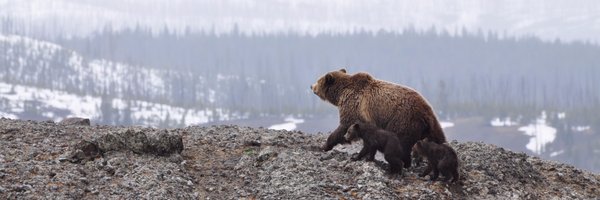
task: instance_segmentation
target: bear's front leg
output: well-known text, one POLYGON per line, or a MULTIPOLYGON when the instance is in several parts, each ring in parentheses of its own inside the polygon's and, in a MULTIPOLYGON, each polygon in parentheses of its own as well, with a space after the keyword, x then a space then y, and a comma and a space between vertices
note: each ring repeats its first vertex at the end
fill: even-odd
POLYGON ((431 173, 432 169, 431 165, 428 165, 424 171, 420 174, 419 173, 419 177, 423 177, 429 175, 431 173))
POLYGON ((338 144, 350 143, 345 139, 344 135, 346 134, 346 133, 349 127, 350 126, 344 125, 340 125, 330 134, 325 144, 322 148, 323 151, 329 151, 338 144))
POLYGON ((377 149, 370 149, 370 151, 368 153, 368 158, 367 156, 366 161, 371 162, 373 162, 375 160, 375 156, 377 152, 377 149))
POLYGON ((368 148, 364 147, 363 147, 359 153, 358 154, 358 155, 351 157, 352 162, 353 161, 357 161, 361 159, 365 156, 366 156, 368 152, 368 148))

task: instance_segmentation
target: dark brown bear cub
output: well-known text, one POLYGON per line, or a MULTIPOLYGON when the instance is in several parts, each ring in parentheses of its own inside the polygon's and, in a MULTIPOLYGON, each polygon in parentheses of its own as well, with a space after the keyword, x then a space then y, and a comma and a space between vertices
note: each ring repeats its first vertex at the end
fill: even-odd
POLYGON ((366 156, 367 156, 366 161, 373 161, 376 153, 378 151, 382 152, 386 161, 390 164, 390 174, 394 174, 396 173, 401 174, 403 165, 404 165, 403 158, 407 157, 400 140, 395 133, 378 128, 376 126, 364 123, 358 123, 350 126, 345 136, 347 141, 353 141, 359 138, 363 140, 363 147, 357 157, 353 157, 352 160, 359 160, 366 156))
POLYGON ((438 177, 440 173, 445 177, 443 181, 448 182, 452 177, 452 182, 456 182, 459 178, 458 167, 458 158, 456 152, 451 147, 446 144, 439 144, 426 139, 417 142, 413 147, 413 151, 427 159, 428 165, 424 172, 419 176, 423 177, 430 174, 433 170, 433 174, 430 180, 435 181, 438 177))

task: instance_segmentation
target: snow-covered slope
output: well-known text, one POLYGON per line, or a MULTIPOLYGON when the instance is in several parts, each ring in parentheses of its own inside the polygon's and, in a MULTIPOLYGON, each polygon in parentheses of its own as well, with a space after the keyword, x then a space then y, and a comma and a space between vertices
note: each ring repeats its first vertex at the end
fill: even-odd
POLYGON ((165 92, 163 77, 169 72, 130 66, 104 60, 87 60, 76 52, 63 48, 57 44, 13 35, 8 36, 0 35, 0 60, 3 64, 0 68, 0 80, 13 83, 39 86, 50 89, 66 90, 88 94, 98 94, 111 93, 115 95, 122 96, 126 93, 124 85, 129 84, 143 85, 144 91, 139 91, 148 94, 154 94, 153 96, 163 96, 165 92))
POLYGON ((52 34, 61 33, 83 35, 105 29, 109 25, 114 30, 141 25, 150 27, 159 32, 165 27, 183 32, 186 28, 212 30, 219 32, 229 31, 237 26, 241 31, 252 32, 279 32, 296 31, 302 33, 343 32, 362 29, 369 30, 383 29, 397 31, 413 26, 419 29, 428 29, 433 26, 453 33, 461 31, 463 27, 470 31, 481 29, 512 35, 535 35, 548 40, 559 38, 566 40, 600 40, 600 2, 591 0, 566 1, 558 0, 499 0, 495 1, 475 0, 456 0, 452 1, 430 0, 415 1, 403 0, 382 0, 378 1, 366 0, 332 0, 328 1, 310 0, 289 1, 275 0, 176 0, 172 1, 152 0, 55 0, 51 1, 41 0, 0 0, 0 16, 9 17, 27 25, 12 27, 30 33, 41 31, 52 34))
POLYGON ((72 116, 91 118, 94 122, 144 125, 153 126, 180 126, 204 123, 215 120, 243 119, 243 116, 218 107, 216 100, 218 94, 206 85, 203 77, 194 77, 197 90, 184 90, 194 93, 192 100, 184 97, 186 101, 179 101, 182 96, 174 96, 180 92, 176 86, 184 87, 172 82, 195 75, 183 75, 177 72, 145 68, 104 60, 90 60, 73 51, 52 43, 14 35, 0 35, 0 117, 31 119, 49 119, 57 121, 72 116), (182 106, 183 102, 194 102, 182 106))
POLYGON ((215 120, 223 121, 225 120, 245 118, 246 117, 236 114, 231 114, 222 109, 192 109, 163 104, 137 100, 127 100, 119 98, 103 99, 102 97, 86 95, 82 96, 62 91, 52 90, 0 82, 0 117, 16 119, 22 118, 29 119, 46 119, 59 121, 67 117, 79 117, 90 118, 94 122, 103 123, 104 112, 102 110, 103 101, 107 100, 110 107, 109 113, 115 122, 117 119, 119 124, 128 123, 136 125, 159 127, 187 126, 200 124, 215 120))

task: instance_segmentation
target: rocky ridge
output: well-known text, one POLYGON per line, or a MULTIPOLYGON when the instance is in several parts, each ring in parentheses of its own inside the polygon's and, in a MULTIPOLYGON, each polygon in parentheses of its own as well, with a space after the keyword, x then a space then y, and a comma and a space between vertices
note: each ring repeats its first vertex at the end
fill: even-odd
POLYGON ((59 123, 0 119, 0 199, 74 198, 79 199, 133 198, 138 199, 356 199, 573 199, 593 199, 600 196, 600 175, 583 171, 568 165, 543 160, 487 144, 470 142, 461 143, 453 141, 449 144, 455 148, 461 161, 461 178, 458 184, 435 182, 416 176, 425 166, 409 168, 402 176, 389 177, 386 173, 387 165, 384 161, 368 162, 363 161, 351 162, 350 155, 360 148, 360 143, 337 147, 329 152, 320 152, 319 147, 327 137, 323 134, 311 135, 296 131, 278 131, 260 128, 252 128, 233 126, 216 126, 208 127, 194 126, 178 129, 160 129, 137 127, 91 126, 82 123, 59 123))

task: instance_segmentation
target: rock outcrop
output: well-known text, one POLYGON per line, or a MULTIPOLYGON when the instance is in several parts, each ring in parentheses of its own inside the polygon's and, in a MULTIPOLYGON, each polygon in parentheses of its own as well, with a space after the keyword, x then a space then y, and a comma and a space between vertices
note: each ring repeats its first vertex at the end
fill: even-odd
POLYGON ((162 129, 131 127, 93 126, 75 126, 43 122, 0 119, 0 199, 64 198, 107 199, 123 198, 166 199, 254 199, 396 199, 400 198, 413 199, 590 199, 600 197, 600 175, 583 171, 568 165, 543 160, 520 153, 515 153, 492 145, 470 142, 449 144, 456 150, 461 161, 461 178, 457 184, 434 182, 416 175, 423 170, 425 165, 404 170, 403 176, 386 176, 387 164, 380 160, 373 162, 350 162, 350 156, 360 148, 360 143, 340 146, 329 152, 319 152, 319 145, 325 141, 326 135, 309 135, 294 131, 290 132, 232 126, 220 126, 206 127, 195 126, 178 129, 162 129))
POLYGON ((63 125, 67 125, 84 126, 90 126, 90 120, 86 118, 72 117, 70 118, 66 118, 62 120, 59 124, 63 125))

